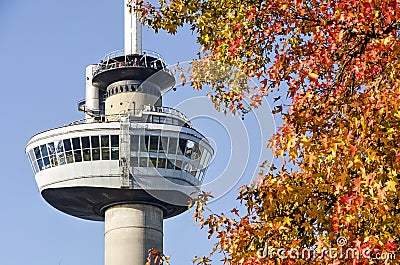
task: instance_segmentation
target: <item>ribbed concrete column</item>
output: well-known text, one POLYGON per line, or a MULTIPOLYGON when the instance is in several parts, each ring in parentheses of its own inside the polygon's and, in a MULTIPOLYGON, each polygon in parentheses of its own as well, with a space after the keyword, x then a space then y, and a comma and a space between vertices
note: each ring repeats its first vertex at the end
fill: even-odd
POLYGON ((105 265, 144 265, 147 259, 148 249, 154 248, 163 251, 163 211, 157 207, 151 205, 137 204, 124 204, 112 207, 106 210, 105 215, 105 265))

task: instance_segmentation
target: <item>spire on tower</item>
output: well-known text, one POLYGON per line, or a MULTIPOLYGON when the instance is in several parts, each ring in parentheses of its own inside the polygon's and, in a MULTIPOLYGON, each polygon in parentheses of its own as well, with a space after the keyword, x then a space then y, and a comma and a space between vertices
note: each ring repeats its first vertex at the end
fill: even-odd
POLYGON ((142 26, 139 19, 139 15, 136 11, 136 7, 138 6, 138 0, 124 0, 124 13, 125 27, 124 31, 125 45, 125 55, 138 54, 142 54, 142 26))

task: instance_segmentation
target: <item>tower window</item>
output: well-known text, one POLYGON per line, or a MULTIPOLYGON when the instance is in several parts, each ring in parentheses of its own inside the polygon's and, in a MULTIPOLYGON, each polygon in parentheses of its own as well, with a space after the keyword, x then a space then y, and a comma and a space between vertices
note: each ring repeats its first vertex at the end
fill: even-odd
POLYGON ((81 149, 80 140, 80 138, 73 138, 72 141, 73 148, 74 150, 81 149))
POLYGON ((119 160, 119 135, 104 135, 100 136, 91 136, 77 137, 69 139, 60 140, 39 146, 32 149, 27 153, 32 165, 35 174, 39 171, 52 167, 56 167, 60 165, 68 164, 86 161, 110 160, 119 160))

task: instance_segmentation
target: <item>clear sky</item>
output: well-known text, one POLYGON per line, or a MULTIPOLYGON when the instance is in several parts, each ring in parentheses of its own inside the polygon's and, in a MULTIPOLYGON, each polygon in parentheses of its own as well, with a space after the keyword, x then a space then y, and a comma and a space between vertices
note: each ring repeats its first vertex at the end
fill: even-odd
MULTIPOLYGON (((85 96, 85 65, 98 62, 106 53, 123 48, 123 0, 111 1, 99 0, 71 1, 38 0, 0 1, 0 74, 2 97, 0 107, 2 118, 0 145, 2 149, 0 163, 2 167, 0 198, 2 205, 0 213, 1 234, 0 247, 1 265, 75 265, 79 264, 92 265, 103 264, 104 223, 85 221, 64 214, 50 207, 40 196, 28 161, 24 153, 25 145, 34 134, 80 119, 84 116, 77 111, 76 103, 85 96)), ((241 139, 228 139, 237 136, 236 127, 229 127, 232 121, 218 114, 206 112, 206 119, 194 119, 195 126, 217 144, 217 155, 207 174, 206 183, 210 182, 226 172, 239 182, 236 187, 249 182, 257 166, 260 155, 247 145, 259 148, 266 143, 255 139, 261 135, 257 126, 253 127, 255 119, 247 118, 245 126, 250 145, 241 139), (245 161, 247 167, 243 178, 238 169, 232 166, 232 158, 245 161)), ((204 255, 213 248, 205 232, 194 226, 189 212, 164 222, 164 249, 166 254, 172 256, 171 263, 177 265, 190 264, 195 255, 204 255)), ((198 49, 191 31, 185 30, 174 36, 163 34, 154 35, 151 31, 144 31, 143 48, 158 51, 170 65, 196 58, 198 49)), ((171 106, 183 106, 182 112, 192 111, 182 102, 195 96, 204 96, 206 92, 197 93, 185 86, 165 97, 164 104, 171 106)), ((235 189, 210 205, 218 212, 235 207, 238 203, 234 200, 237 193, 235 189)), ((260 115, 264 120, 266 133, 270 134, 275 128, 271 115, 260 115)), ((205 104, 191 115, 201 115, 204 110, 212 110, 211 104, 205 104)), ((228 181, 228 185, 218 184, 226 192, 236 181, 228 181)))

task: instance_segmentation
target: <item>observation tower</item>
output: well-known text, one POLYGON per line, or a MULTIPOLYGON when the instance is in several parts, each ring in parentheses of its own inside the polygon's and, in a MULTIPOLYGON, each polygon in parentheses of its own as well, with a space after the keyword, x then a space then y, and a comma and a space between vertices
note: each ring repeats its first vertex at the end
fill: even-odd
POLYGON ((198 189, 201 184, 214 151, 205 137, 193 127, 189 119, 180 111, 162 106, 162 98, 175 84, 175 79, 172 73, 168 70, 162 57, 156 53, 142 50, 142 37, 141 26, 136 13, 129 10, 130 0, 125 0, 125 50, 111 53, 97 64, 86 66, 86 99, 78 102, 78 109, 85 113, 85 118, 69 125, 48 130, 33 136, 27 145, 25 151, 31 163, 39 190, 44 199, 53 207, 67 214, 83 219, 105 222, 105 265, 143 265, 146 261, 148 250, 153 248, 163 251, 163 220, 178 215, 187 209, 188 201, 198 189))

